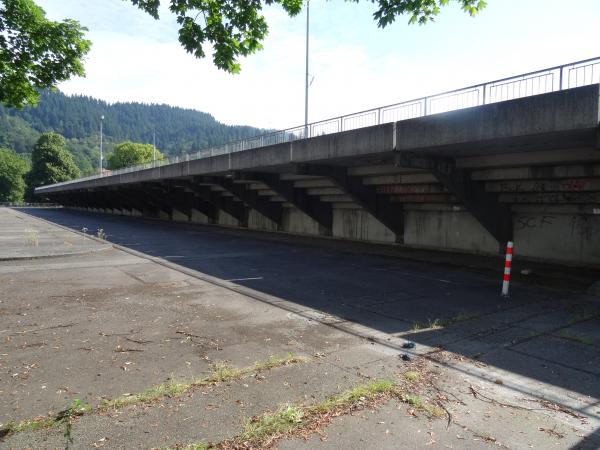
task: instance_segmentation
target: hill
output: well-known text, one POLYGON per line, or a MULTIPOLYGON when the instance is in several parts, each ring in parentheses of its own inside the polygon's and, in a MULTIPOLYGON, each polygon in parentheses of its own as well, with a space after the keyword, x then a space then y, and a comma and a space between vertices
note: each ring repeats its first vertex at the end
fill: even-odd
POLYGON ((106 153, 110 152, 113 145, 125 140, 152 144, 154 130, 156 134, 156 146, 169 157, 238 139, 253 136, 265 131, 257 128, 246 126, 231 126, 220 123, 210 114, 194 110, 155 104, 131 103, 118 103, 112 104, 87 96, 68 96, 60 92, 43 92, 38 106, 19 110, 0 107, 0 146, 14 149, 17 153, 28 154, 41 132, 54 131, 63 135, 67 140, 68 149, 73 153, 76 162, 84 174, 92 173, 98 167, 99 151, 99 135, 100 117, 104 115, 103 133, 106 153))

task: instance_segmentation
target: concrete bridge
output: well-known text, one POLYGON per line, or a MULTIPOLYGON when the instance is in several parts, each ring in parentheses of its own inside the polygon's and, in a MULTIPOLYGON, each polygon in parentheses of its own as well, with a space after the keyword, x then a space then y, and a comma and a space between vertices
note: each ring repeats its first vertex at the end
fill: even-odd
POLYGON ((38 188, 35 193, 65 206, 115 214, 142 216, 270 231, 324 236, 453 251, 498 254, 509 240, 515 240, 515 254, 521 257, 589 267, 600 266, 600 85, 600 58, 426 98, 361 113, 281 132, 171 160, 154 168, 150 165, 38 188))

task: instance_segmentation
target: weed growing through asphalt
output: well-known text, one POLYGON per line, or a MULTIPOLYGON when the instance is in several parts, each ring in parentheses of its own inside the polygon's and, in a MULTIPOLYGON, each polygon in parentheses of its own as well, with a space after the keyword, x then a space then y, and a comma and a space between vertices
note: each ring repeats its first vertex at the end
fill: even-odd
POLYGON ((593 341, 587 338, 582 337, 572 333, 565 332, 560 334, 559 333, 559 337, 566 340, 586 345, 594 345, 593 341))
POLYGON ((241 434, 237 437, 236 441, 241 442, 253 442, 260 443, 272 437, 286 434, 298 427, 302 424, 305 413, 302 408, 294 405, 289 404, 280 407, 277 411, 265 415, 259 418, 247 421, 241 434))
MULTIPOLYGON (((402 383, 389 380, 376 380, 366 384, 357 386, 352 389, 330 397, 323 401, 315 404, 306 406, 290 404, 284 404, 275 411, 247 420, 242 430, 237 436, 219 443, 209 444, 199 442, 186 445, 182 450, 190 450, 214 448, 228 450, 234 449, 269 448, 273 443, 282 438, 297 435, 302 435, 314 431, 327 424, 334 418, 370 406, 375 406, 393 398, 410 405, 412 409, 420 411, 431 417, 440 417, 445 414, 444 410, 409 392, 406 381, 402 383)), ((413 383, 409 380, 408 387, 413 383)))
POLYGON ((251 366, 239 369, 230 366, 224 363, 218 363, 213 366, 210 374, 206 377, 187 383, 179 383, 171 381, 149 389, 141 393, 130 395, 123 395, 112 400, 108 400, 99 406, 100 410, 114 409, 118 409, 135 404, 151 403, 163 397, 176 397, 199 386, 205 386, 247 377, 257 373, 270 370, 279 367, 297 363, 306 362, 306 358, 296 356, 290 353, 284 358, 271 357, 263 362, 258 362, 251 366))
POLYGON ((72 443, 71 428, 71 421, 73 417, 85 414, 93 410, 89 404, 82 404, 79 399, 75 399, 68 408, 54 415, 48 416, 43 416, 28 420, 22 421, 17 423, 11 422, 5 425, 0 431, 0 436, 5 436, 11 434, 22 432, 35 431, 44 428, 49 428, 65 424, 65 429, 64 436, 67 440, 67 444, 72 443))
POLYGON ((455 324, 470 320, 478 317, 477 315, 464 313, 460 313, 452 317, 445 319, 436 318, 434 319, 430 319, 425 323, 421 323, 417 322, 412 324, 411 331, 414 332, 427 329, 438 329, 446 327, 455 324))
POLYGON ((27 231, 26 229, 26 234, 24 239, 25 243, 25 245, 33 247, 38 247, 39 245, 39 238, 38 231, 33 229, 28 229, 27 231))
POLYGON ((57 416, 57 422, 65 424, 65 430, 63 434, 66 440, 65 449, 68 449, 73 442, 72 431, 72 418, 76 416, 82 415, 86 413, 91 411, 91 406, 87 404, 82 405, 80 399, 75 399, 69 407, 57 416))
POLYGON ((429 319, 427 323, 414 323, 411 328, 411 331, 419 331, 425 329, 437 329, 441 328, 445 326, 444 322, 441 319, 437 318, 435 319, 429 319))
POLYGON ((128 394, 120 396, 112 400, 105 400, 99 407, 100 410, 119 409, 135 404, 151 403, 161 398, 168 397, 175 397, 180 395, 191 389, 192 384, 178 383, 170 381, 136 394, 128 394))
POLYGON ((408 381, 413 382, 417 381, 420 379, 420 375, 419 372, 413 371, 408 371, 403 373, 403 377, 408 381))
POLYGON ((103 229, 101 228, 100 227, 97 231, 97 237, 102 240, 104 240, 106 239, 106 235, 103 229))
POLYGON ((71 418, 95 411, 102 411, 118 409, 137 404, 150 404, 162 398, 177 397, 199 386, 208 386, 244 378, 279 367, 300 363, 307 362, 306 358, 289 353, 286 357, 270 357, 266 360, 244 368, 237 369, 223 363, 218 363, 213 366, 210 374, 206 377, 187 383, 170 381, 136 394, 130 394, 120 396, 112 400, 106 400, 94 409, 89 405, 82 405, 79 400, 75 400, 69 408, 55 415, 49 416, 41 416, 34 419, 17 423, 11 422, 0 428, 0 437, 20 432, 35 431, 39 429, 53 427, 62 423, 68 427, 64 435, 68 442, 71 437, 71 418))

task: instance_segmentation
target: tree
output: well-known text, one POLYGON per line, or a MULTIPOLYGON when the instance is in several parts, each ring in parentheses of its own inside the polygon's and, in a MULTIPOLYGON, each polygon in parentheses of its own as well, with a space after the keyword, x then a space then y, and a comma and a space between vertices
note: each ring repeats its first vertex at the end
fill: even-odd
POLYGON ((137 143, 129 141, 126 141, 114 146, 113 153, 110 154, 107 159, 109 169, 114 170, 126 167, 138 165, 152 161, 154 158, 154 151, 155 153, 157 161, 163 159, 163 156, 153 145, 137 143))
POLYGON ((0 103, 19 108, 28 105, 35 105, 39 97, 38 90, 55 86, 59 82, 64 81, 75 75, 84 76, 82 59, 89 51, 91 43, 84 38, 84 32, 88 30, 72 19, 56 22, 46 19, 44 10, 36 5, 33 0, 0 0, 0 103))
POLYGON ((32 154, 32 164, 30 172, 26 175, 26 180, 28 187, 27 198, 32 198, 33 190, 35 187, 67 181, 76 178, 80 176, 80 172, 74 162, 71 154, 66 148, 66 144, 65 139, 61 135, 51 132, 46 132, 41 135, 34 146, 32 154))
MULTIPOLYGON (((260 14, 263 5, 279 4, 291 16, 297 15, 302 10, 303 0, 163 0, 169 3, 169 9, 175 15, 179 26, 179 40, 185 50, 198 58, 205 57, 204 46, 207 42, 214 48, 213 55, 214 64, 219 68, 235 74, 241 70, 237 61, 240 56, 247 56, 262 48, 262 43, 268 32, 268 26, 264 16, 260 14)), ((394 22, 397 16, 410 15, 409 23, 418 23, 422 25, 433 20, 440 13, 440 8, 449 4, 450 0, 370 0, 380 8, 373 15, 379 27, 383 28, 394 22)), ((158 12, 161 0, 130 0, 133 4, 156 19, 160 18, 158 12)), ((474 16, 487 5, 484 0, 454 0, 460 3, 464 11, 474 16)), ((357 3, 361 0, 351 0, 357 3)))
MULTIPOLYGON (((84 76, 82 59, 90 50, 91 43, 84 38, 85 28, 76 21, 68 19, 58 23, 46 19, 44 10, 36 5, 33 0, 0 0, 0 103, 10 106, 19 107, 36 104, 39 97, 38 89, 51 88, 75 75, 84 76)), ((292 17, 302 10, 303 0, 165 0, 179 25, 179 40, 184 49, 198 58, 205 57, 205 44, 213 47, 213 62, 219 68, 231 73, 240 72, 239 57, 247 56, 261 49, 268 30, 266 19, 261 13, 264 5, 278 4, 292 17)), ((433 20, 439 14, 441 7, 448 5, 451 0, 370 0, 380 8, 373 15, 379 27, 387 27, 400 15, 410 15, 409 23, 424 24, 433 20)), ((158 20, 161 0, 130 0, 136 6, 158 20)), ((475 17, 486 5, 485 0, 454 0, 461 4, 464 11, 475 17)))
POLYGON ((0 202, 18 202, 23 200, 25 191, 25 187, 24 176, 30 168, 28 162, 11 149, 0 148, 0 202))

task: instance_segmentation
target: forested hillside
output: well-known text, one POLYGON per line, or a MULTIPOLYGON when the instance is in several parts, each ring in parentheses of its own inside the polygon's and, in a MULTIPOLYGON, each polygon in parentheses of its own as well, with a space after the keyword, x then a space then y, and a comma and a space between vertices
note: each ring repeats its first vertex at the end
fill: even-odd
POLYGON ((38 107, 18 110, 0 107, 0 147, 12 148, 18 153, 30 153, 34 143, 42 132, 53 131, 63 135, 67 141, 67 147, 73 154, 76 163, 84 174, 92 172, 98 166, 100 117, 104 115, 104 126, 105 151, 109 154, 114 144, 127 140, 143 143, 152 143, 154 129, 156 133, 156 146, 167 156, 175 155, 234 140, 259 134, 261 130, 246 126, 229 126, 216 121, 212 115, 203 112, 164 105, 133 103, 121 103, 109 104, 104 101, 84 96, 67 96, 60 92, 43 92, 38 107))

